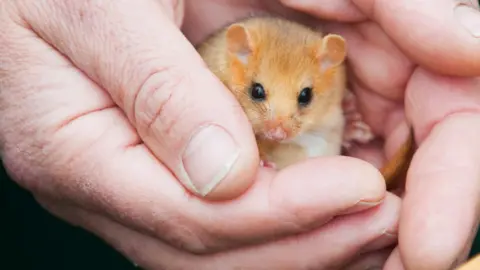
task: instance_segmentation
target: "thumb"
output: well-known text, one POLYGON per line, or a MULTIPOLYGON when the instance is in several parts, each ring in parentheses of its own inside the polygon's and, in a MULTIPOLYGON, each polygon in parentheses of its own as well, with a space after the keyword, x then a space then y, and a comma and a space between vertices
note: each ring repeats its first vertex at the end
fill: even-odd
POLYGON ((226 199, 238 196, 250 186, 259 163, 258 152, 253 134, 247 118, 233 96, 209 70, 169 16, 175 8, 170 5, 159 3, 172 1, 65 1, 49 2, 38 1, 33 5, 19 5, 23 16, 38 35, 52 45, 111 95, 116 104, 121 108, 137 130, 141 138, 157 158, 167 166, 188 189, 198 195, 213 199, 226 199))
POLYGON ((480 56, 478 52, 480 48, 480 17, 479 4, 477 0, 443 0, 433 1, 411 0, 396 1, 386 0, 353 0, 354 4, 382 27, 387 33, 403 51, 418 63, 431 70, 444 74, 462 76, 478 76, 480 72, 480 56))

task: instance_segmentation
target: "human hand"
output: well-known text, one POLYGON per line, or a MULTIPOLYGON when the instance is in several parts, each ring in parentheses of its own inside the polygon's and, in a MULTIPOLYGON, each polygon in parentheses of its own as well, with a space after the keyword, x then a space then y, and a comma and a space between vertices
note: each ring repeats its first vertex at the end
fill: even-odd
MULTIPOLYGON (((292 269, 329 269, 354 259, 356 254, 380 250, 394 242, 400 202, 398 198, 386 194, 382 177, 366 163, 343 157, 308 162, 281 172, 258 171, 258 154, 248 121, 232 96, 206 68, 195 51, 177 28, 183 17, 183 1, 28 1, 0 1, 0 126, 1 155, 8 173, 52 213, 96 234, 142 267, 149 269, 229 269, 235 268, 292 269), (192 134, 207 124, 217 127, 202 136, 190 152, 187 146, 192 134), (224 129, 236 143, 228 143, 228 136, 215 133, 224 129), (182 164, 195 185, 189 185, 182 164), (226 176, 218 185, 208 184, 219 179, 226 176), (207 139, 213 139, 215 146, 210 146, 207 139), (234 164, 227 175, 227 164, 234 164), (190 154, 182 159, 184 149, 190 154), (219 167, 222 174, 214 173, 219 167)), ((361 259, 350 266, 357 267, 366 263, 361 259)))
POLYGON ((464 260, 467 256, 478 226, 480 201, 480 171, 477 166, 480 161, 480 143, 478 136, 480 129, 480 82, 477 77, 480 73, 479 35, 480 15, 477 1, 459 1, 455 0, 429 1, 406 0, 402 1, 378 0, 309 1, 283 0, 284 5, 311 14, 329 22, 323 24, 327 30, 345 35, 348 45, 352 88, 358 97, 363 115, 376 134, 386 139, 385 148, 360 149, 355 154, 371 161, 378 166, 391 156, 407 136, 406 119, 413 126, 419 148, 413 160, 407 177, 406 190, 403 200, 399 230, 399 245, 388 260, 385 269, 449 269, 464 260))

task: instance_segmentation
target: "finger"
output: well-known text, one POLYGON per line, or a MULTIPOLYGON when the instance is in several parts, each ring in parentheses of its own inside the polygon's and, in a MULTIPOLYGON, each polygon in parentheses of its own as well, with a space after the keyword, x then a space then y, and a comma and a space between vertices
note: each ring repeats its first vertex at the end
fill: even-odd
POLYGON ((411 0, 400 1, 380 0, 353 0, 360 10, 380 25, 402 50, 416 62, 434 71, 450 75, 473 76, 480 74, 480 56, 479 52, 480 24, 480 13, 478 9, 478 0, 445 0, 433 1, 411 0))
POLYGON ((304 0, 300 1, 296 0, 279 0, 282 4, 288 7, 311 14, 323 19, 327 20, 331 20, 347 22, 355 22, 367 19, 366 17, 356 6, 352 4, 350 0, 338 0, 334 1, 322 0, 304 0))
POLYGON ((171 208, 167 214, 172 219, 187 222, 193 231, 186 235, 184 231, 175 232, 175 239, 179 239, 181 243, 189 243, 188 248, 197 252, 202 252, 245 245, 310 230, 330 220, 336 216, 363 211, 381 203, 385 195, 385 185, 383 179, 379 173, 365 162, 345 157, 337 157, 329 159, 311 160, 286 169, 277 174, 263 172, 259 174, 251 190, 244 194, 241 200, 212 205, 187 198, 164 203, 181 212, 176 214, 171 208), (191 243, 188 238, 195 231, 203 235, 200 243, 191 243), (322 172, 322 178, 315 177, 315 169, 322 172), (336 169, 344 167, 350 167, 348 171, 336 169))
POLYGON ((276 236, 294 234, 311 229, 339 214, 364 210, 379 204, 385 196, 385 184, 380 173, 365 162, 345 157, 313 159, 285 170, 278 174, 261 170, 255 176, 255 183, 250 190, 238 199, 224 202, 209 202, 190 195, 163 164, 159 163, 145 146, 138 143, 137 135, 123 115, 104 92, 61 56, 23 27, 12 28, 8 25, 1 24, 6 27, 0 43, 16 50, 0 50, 0 56, 6 60, 0 75, 0 87, 9 91, 0 91, 0 106, 4 117, 0 118, 2 126, 11 127, 1 133, 2 157, 11 174, 30 191, 67 202, 106 216, 124 225, 161 239, 179 248, 199 253, 204 253, 272 238, 276 236))
POLYGON ((400 251, 405 269, 448 269, 457 262, 471 243, 474 231, 478 227, 480 199, 478 192, 480 188, 480 170, 478 166, 480 159, 480 144, 478 138, 480 130, 480 96, 478 92, 479 82, 478 78, 466 79, 441 77, 419 69, 415 72, 407 89, 406 110, 413 121, 420 147, 415 155, 408 173, 406 189, 402 211, 402 220, 400 224, 400 251))
POLYGON ((32 2, 28 1, 17 1, 22 16, 36 33, 64 55, 111 95, 116 104, 121 107, 148 147, 176 176, 188 189, 198 195, 216 199, 226 199, 238 196, 250 186, 259 163, 258 153, 250 124, 234 97, 206 67, 199 56, 174 23, 168 17, 174 7, 167 1, 144 0, 140 1, 53 1, 32 2))
POLYGON ((183 252, 154 239, 122 226, 108 219, 80 209, 70 208, 64 205, 47 201, 41 203, 54 214, 94 233, 139 265, 147 269, 293 269, 336 269, 355 254, 373 248, 381 249, 390 245, 396 241, 395 233, 400 207, 399 198, 389 195, 383 204, 376 208, 353 215, 345 216, 335 220, 315 231, 268 243, 210 255, 196 255, 183 252))

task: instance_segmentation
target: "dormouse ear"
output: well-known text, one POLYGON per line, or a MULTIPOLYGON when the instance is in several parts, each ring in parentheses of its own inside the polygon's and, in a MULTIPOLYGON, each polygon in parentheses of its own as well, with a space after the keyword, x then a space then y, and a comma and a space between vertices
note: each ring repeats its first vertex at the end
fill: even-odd
POLYGON ((322 70, 326 70, 330 68, 335 67, 343 63, 346 57, 347 52, 346 49, 346 43, 343 37, 333 34, 328 34, 322 39, 322 43, 321 48, 318 55, 321 67, 322 70))
POLYGON ((247 64, 248 58, 253 50, 253 45, 251 36, 248 30, 241 24, 233 24, 227 29, 226 36, 227 44, 227 48, 229 52, 237 57, 243 64, 247 64))

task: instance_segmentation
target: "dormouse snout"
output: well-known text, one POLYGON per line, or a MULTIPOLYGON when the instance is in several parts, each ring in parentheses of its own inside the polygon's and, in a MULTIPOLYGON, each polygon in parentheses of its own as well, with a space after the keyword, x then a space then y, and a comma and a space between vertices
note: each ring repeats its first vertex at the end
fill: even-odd
POLYGON ((287 138, 287 134, 285 130, 285 129, 280 126, 277 127, 272 129, 267 130, 264 135, 267 139, 272 140, 279 141, 284 140, 287 138))
POLYGON ((273 119, 271 120, 266 120, 265 123, 265 129, 264 134, 265 138, 269 139, 270 140, 280 141, 284 140, 288 138, 290 134, 290 131, 288 127, 286 127, 285 122, 280 119, 273 119))

